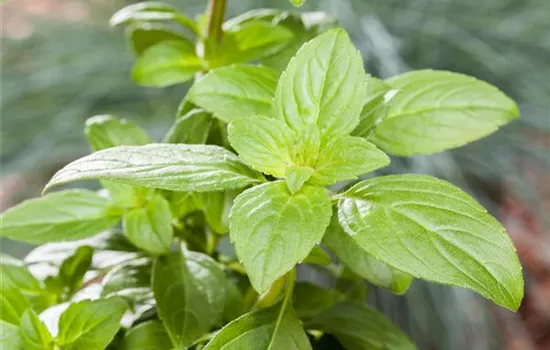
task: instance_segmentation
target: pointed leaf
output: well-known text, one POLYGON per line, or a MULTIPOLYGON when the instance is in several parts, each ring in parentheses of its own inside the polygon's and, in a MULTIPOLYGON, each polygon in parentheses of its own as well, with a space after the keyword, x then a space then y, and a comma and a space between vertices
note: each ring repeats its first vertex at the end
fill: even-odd
POLYGON ((155 87, 164 87, 184 82, 193 78, 194 74, 202 69, 203 64, 200 58, 195 55, 195 48, 191 43, 184 41, 173 41, 164 41, 149 47, 143 53, 137 60, 132 69, 132 79, 137 83, 141 85, 155 87))
POLYGON ((391 90, 391 86, 376 78, 372 77, 368 77, 366 81, 367 97, 367 101, 364 106, 360 115, 360 122, 352 133, 353 136, 357 136, 367 138, 369 137, 376 126, 382 119, 386 115, 390 98, 394 96, 397 91, 395 90, 391 90))
POLYGON ((490 84, 462 74, 442 71, 423 70, 408 73, 391 78, 385 82, 399 92, 391 100, 387 114, 377 126, 370 140, 390 153, 398 155, 429 154, 461 146, 486 136, 517 117, 519 113, 517 105, 502 92, 490 84))
POLYGON ((93 151, 96 151, 117 146, 130 145, 144 145, 151 142, 150 138, 145 131, 138 124, 126 119, 121 119, 111 115, 99 115, 87 119, 85 125, 85 133, 93 151))
POLYGON ((372 256, 360 247, 355 242, 348 234, 344 232, 339 223, 337 215, 334 215, 322 241, 337 258, 356 274, 366 279, 375 285, 386 288, 399 295, 405 293, 412 281, 412 277, 400 271, 395 269, 372 256))
POLYGON ((311 348, 309 341, 301 325, 294 314, 291 307, 287 307, 282 310, 280 303, 271 307, 252 312, 244 315, 228 324, 218 332, 210 342, 206 346, 203 350, 231 350, 248 349, 267 350, 274 349, 297 350, 310 350, 311 348))
POLYGON ((294 134, 285 124, 277 120, 262 116, 256 116, 252 118, 243 118, 234 120, 228 127, 228 138, 233 148, 239 153, 239 157, 247 164, 259 171, 281 178, 285 177, 286 168, 293 163, 292 156, 294 144, 294 134))
POLYGON ((207 145, 193 145, 151 144, 143 146, 122 146, 100 151, 72 162, 56 173, 46 186, 46 190, 54 186, 80 180, 94 179, 109 180, 125 183, 136 186, 164 189, 174 191, 215 191, 243 187, 259 181, 259 175, 248 168, 238 160, 237 156, 222 147, 207 145))
POLYGON ((57 338, 57 342, 63 350, 101 350, 105 349, 120 328, 120 321, 126 310, 126 306, 120 298, 108 298, 110 299, 86 300, 71 304, 62 315, 59 321, 59 333, 57 338))
POLYGON ((211 113, 217 118, 227 123, 235 119, 258 115, 270 115, 271 105, 277 82, 277 73, 269 68, 256 66, 238 65, 233 65, 212 70, 192 86, 188 94, 189 101, 211 113))
POLYGON ((391 162, 388 156, 373 144, 360 137, 345 136, 341 136, 330 139, 322 145, 315 166, 315 172, 313 173, 309 183, 317 185, 330 185, 340 181, 356 179, 358 175, 362 175, 386 166, 391 162))
POLYGON ((290 270, 299 262, 306 258, 313 247, 320 241, 329 222, 331 214, 331 208, 330 199, 325 188, 305 186, 297 193, 291 194, 284 181, 277 181, 257 186, 247 190, 238 196, 231 211, 231 239, 234 243, 237 255, 243 264, 254 288, 261 293, 268 289, 271 284, 290 270))
POLYGON ((523 296, 523 280, 521 267, 514 247, 503 226, 471 197, 453 185, 429 176, 408 174, 379 177, 359 183, 343 194, 338 205, 339 220, 343 228, 361 248, 378 259, 412 276, 436 282, 470 288, 500 305, 516 311, 523 296))
POLYGON ((291 193, 296 193, 303 186, 306 181, 308 181, 314 172, 314 169, 307 167, 295 166, 291 166, 286 169, 286 174, 285 174, 287 185, 291 193))
POLYGON ((173 235, 173 228, 171 224, 172 215, 168 201, 161 196, 157 194, 150 200, 144 208, 139 208, 127 211, 123 217, 123 225, 124 231, 130 241, 136 246, 150 253, 158 255, 168 253, 171 247, 173 235))
POLYGON ((321 34, 303 46, 288 66, 278 82, 274 105, 274 116, 286 122, 288 126, 297 131, 302 130, 307 124, 317 124, 322 135, 333 134, 348 134, 355 128, 359 121, 359 117, 366 95, 364 82, 366 78, 363 67, 361 55, 353 45, 345 31, 341 29, 334 29, 321 34))
POLYGON ((225 277, 219 265, 206 255, 198 253, 185 251, 185 255, 180 252, 171 253, 170 255, 157 258, 154 264, 152 286, 157 304, 158 313, 175 347, 187 347, 194 343, 203 333, 208 331, 220 318, 224 309, 225 297, 225 290, 220 288, 221 282, 225 277))
POLYGON ((123 349, 128 350, 169 350, 173 349, 173 346, 169 336, 161 322, 157 320, 150 320, 142 323, 128 330, 125 334, 123 344, 124 344, 123 349))
POLYGON ((162 25, 150 23, 140 23, 138 22, 129 27, 126 33, 128 39, 132 47, 134 53, 138 56, 142 54, 148 48, 158 43, 166 41, 185 41, 189 42, 189 39, 177 32, 170 29, 170 27, 162 25))
POLYGON ((43 322, 39 318, 37 314, 30 308, 28 308, 21 317, 21 321, 19 329, 19 334, 24 350, 54 350, 55 346, 54 339, 43 322))
POLYGON ((83 190, 67 190, 46 195, 42 197, 24 201, 20 204, 5 211, 0 217, 2 228, 0 235, 18 241, 37 244, 55 241, 64 241, 80 239, 94 235, 115 225, 121 219, 118 215, 110 211, 109 204, 106 199, 91 191, 83 190))
POLYGON ((0 320, 10 323, 14 325, 19 326, 20 322, 20 318, 27 308, 31 307, 31 304, 27 298, 22 293, 19 289, 15 288, 7 288, 2 281, 2 285, 0 287, 0 305, 1 309, 0 316, 0 320))
POLYGON ((343 302, 313 318, 313 320, 306 325, 310 328, 321 330, 334 335, 342 344, 346 349, 353 350, 362 350, 366 349, 379 350, 413 350, 417 348, 400 329, 379 313, 369 307, 360 304, 349 302, 343 302))
POLYGON ((68 288, 69 295, 71 295, 81 287, 82 281, 86 273, 91 266, 94 250, 91 246, 80 246, 73 254, 63 261, 60 268, 58 277, 62 285, 68 288))

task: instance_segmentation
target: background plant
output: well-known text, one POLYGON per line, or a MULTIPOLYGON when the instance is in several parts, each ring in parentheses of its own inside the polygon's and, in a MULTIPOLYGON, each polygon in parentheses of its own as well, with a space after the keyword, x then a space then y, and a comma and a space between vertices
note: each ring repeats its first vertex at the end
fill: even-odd
MULTIPOLYGON (((95 123, 90 123, 90 125, 93 125, 95 123)), ((196 115, 198 113, 195 113, 192 115, 196 115)), ((244 157, 241 153, 241 157, 243 157, 244 159, 244 157)), ((217 117, 220 118, 221 120, 221 117, 217 117)), ((237 148, 237 147, 236 145, 235 148, 237 148)), ((206 79, 207 78, 203 79, 206 80, 206 79)), ((299 176, 304 176, 302 175, 301 175, 299 176)), ((192 96, 191 94, 190 96, 192 96)), ((200 94, 199 93, 199 95, 200 95, 200 94)), ((195 110, 195 112, 196 112, 196 111, 195 110)), ((239 149, 237 149, 237 150, 238 150, 239 149)), ((301 169, 300 168, 300 170, 301 170, 301 169)), ((290 177, 289 176, 289 178, 290 178, 290 177)), ((299 179, 298 178, 298 180, 299 180, 299 179)))

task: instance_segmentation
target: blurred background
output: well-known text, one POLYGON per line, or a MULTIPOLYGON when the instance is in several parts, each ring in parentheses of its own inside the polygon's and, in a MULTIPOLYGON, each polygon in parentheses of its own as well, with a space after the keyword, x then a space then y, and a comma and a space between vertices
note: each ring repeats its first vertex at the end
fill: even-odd
MULTIPOLYGON (((415 281, 405 297, 397 297, 376 288, 369 288, 369 300, 408 332, 421 349, 443 349, 447 350, 550 349, 550 182, 550 1, 546 0, 310 0, 299 11, 321 10, 328 13, 347 29, 363 54, 369 73, 384 78, 417 68, 445 69, 472 75, 496 85, 519 102, 522 117, 486 139, 451 152, 403 159, 395 158, 387 172, 412 172, 430 174, 449 180, 476 196, 491 212, 504 222, 518 250, 526 277, 526 296, 518 314, 494 306, 468 291, 415 281)), ((108 113, 131 119, 146 127, 157 140, 167 131, 174 118, 177 106, 189 86, 181 85, 164 89, 140 88, 130 81, 129 72, 133 60, 122 31, 110 29, 107 22, 112 12, 132 2, 119 0, 8 0, 1 3, 1 164, 0 211, 26 198, 39 195, 43 185, 60 166, 89 152, 82 130, 84 120, 93 115, 108 113)), ((269 7, 292 9, 287 0, 229 0, 228 17, 254 8, 269 7)), ((207 1, 191 0, 166 1, 189 14, 197 14, 203 11, 207 1)), ((1 250, 19 257, 29 248, 3 240, 1 250)))

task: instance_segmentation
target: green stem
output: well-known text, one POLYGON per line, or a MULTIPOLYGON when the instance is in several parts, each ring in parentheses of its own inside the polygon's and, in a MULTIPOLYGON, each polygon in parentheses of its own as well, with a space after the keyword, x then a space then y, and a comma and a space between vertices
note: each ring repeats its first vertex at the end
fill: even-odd
POLYGON ((213 39, 215 42, 219 42, 222 38, 223 33, 222 29, 222 25, 224 20, 226 5, 226 0, 210 0, 209 4, 208 13, 208 19, 209 17, 208 26, 208 37, 213 39))

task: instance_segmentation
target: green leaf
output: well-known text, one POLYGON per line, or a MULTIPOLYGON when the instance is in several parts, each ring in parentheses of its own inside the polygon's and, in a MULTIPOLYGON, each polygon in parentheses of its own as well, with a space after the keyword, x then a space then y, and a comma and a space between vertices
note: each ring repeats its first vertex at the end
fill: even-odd
POLYGON ((293 33, 284 27, 280 26, 276 23, 260 20, 254 20, 244 23, 236 23, 230 26, 225 25, 225 32, 220 45, 213 44, 209 45, 207 43, 205 56, 210 68, 228 65, 234 63, 245 63, 277 53, 287 45, 293 38, 293 33))
POLYGON ((249 313, 244 315, 228 324, 218 332, 210 342, 205 346, 204 350, 231 350, 250 349, 265 350, 274 349, 297 350, 310 350, 311 346, 307 337, 300 323, 294 314, 291 307, 285 307, 279 303, 274 306, 249 313))
POLYGON ((331 214, 331 205, 327 190, 320 187, 305 186, 298 192, 294 194, 290 193, 284 181, 278 181, 256 186, 247 190, 238 196, 235 201, 230 215, 231 221, 231 239, 234 243, 237 255, 242 262, 254 288, 261 294, 276 280, 288 272, 299 262, 305 259, 315 245, 319 243, 329 222, 331 214))
POLYGON ((101 350, 105 349, 120 328, 120 321, 126 310, 126 306, 122 300, 118 298, 108 298, 110 299, 87 300, 81 301, 70 305, 62 315, 59 321, 59 333, 57 339, 59 346, 64 350, 101 350))
POLYGON ((377 126, 370 140, 390 153, 398 155, 429 154, 461 146, 486 136, 495 131, 501 126, 518 117, 519 113, 517 105, 501 91, 489 84, 465 75, 442 71, 423 70, 407 73, 390 79, 385 82, 399 92, 391 100, 387 114, 377 126))
POLYGON ((54 340, 47 328, 32 309, 28 308, 22 315, 19 330, 19 334, 24 350, 55 350, 55 345, 54 340))
POLYGON ((150 23, 139 23, 139 22, 127 28, 126 34, 129 41, 136 56, 143 54, 145 50, 154 45, 166 41, 184 41, 189 42, 189 39, 166 26, 150 23))
POLYGON ((440 283, 470 288, 500 305, 515 310, 519 307, 523 294, 523 280, 521 267, 514 247, 503 226, 471 197, 453 185, 429 176, 408 174, 380 177, 358 183, 342 195, 338 205, 339 220, 343 228, 361 248, 378 259, 412 276, 440 283))
POLYGON ((359 121, 359 117, 366 95, 366 90, 364 82, 366 78, 361 55, 356 49, 343 29, 334 29, 321 34, 303 46, 288 66, 278 82, 273 109, 275 117, 285 121, 289 127, 299 132, 309 124, 316 124, 319 128, 321 135, 336 134, 348 134, 356 127, 359 121))
POLYGON ((239 153, 239 157, 247 164, 257 170, 274 176, 280 178, 285 177, 287 167, 293 164, 294 134, 285 124, 277 120, 262 116, 256 116, 252 118, 243 118, 234 120, 228 127, 228 138, 233 148, 239 153))
POLYGON ((194 193, 186 192, 172 192, 170 199, 170 206, 174 217, 180 218, 194 211, 199 210, 196 202, 194 198, 194 193))
POLYGON ((40 311, 48 307, 51 303, 55 301, 53 296, 44 289, 40 281, 37 280, 28 270, 23 264, 16 259, 4 259, 3 257, 0 267, 0 272, 1 290, 16 290, 24 295, 31 303, 36 310, 40 311))
POLYGON ((192 86, 188 94, 189 101, 211 113, 217 118, 227 123, 235 119, 257 115, 269 115, 271 111, 271 104, 277 84, 277 73, 269 68, 256 66, 238 65, 233 65, 212 70, 192 86))
POLYGON ((222 282, 225 277, 222 270, 217 263, 206 255, 194 252, 185 251, 172 253, 167 256, 158 257, 154 263, 152 285, 157 305, 158 314, 164 325, 175 347, 187 347, 194 343, 197 339, 211 328, 221 318, 225 302, 225 290, 222 282))
POLYGON ((293 295, 293 305, 297 316, 301 319, 309 319, 324 311, 328 310, 338 302, 342 297, 339 293, 307 282, 300 282, 295 284, 293 295))
POLYGON ((240 291, 235 284, 234 284, 228 279, 226 279, 225 288, 225 304, 222 316, 222 320, 225 322, 231 321, 239 317, 243 314, 244 310, 244 302, 243 297, 240 291))
POLYGON ((214 121, 208 113, 201 109, 193 109, 176 120, 162 142, 171 143, 194 144, 204 144, 207 140, 210 129, 214 121))
POLYGON ((6 350, 19 350, 23 348, 19 334, 19 327, 7 322, 0 320, 0 348, 6 350))
POLYGON ((111 115, 99 115, 87 119, 85 125, 85 133, 93 151, 97 151, 117 146, 130 145, 144 145, 150 143, 151 141, 145 130, 135 123, 126 119, 121 119, 111 115))
POLYGON ((7 288, 4 284, 3 279, 0 288, 0 308, 1 306, 0 320, 10 323, 14 325, 19 326, 21 317, 24 312, 27 308, 31 307, 31 304, 27 298, 22 293, 19 289, 15 288, 7 288))
POLYGON ((135 23, 141 23, 172 20, 188 28, 196 34, 198 31, 195 22, 191 19, 179 13, 170 5, 165 3, 153 1, 148 1, 129 5, 116 12, 111 18, 109 24, 114 27, 122 24, 135 23))
POLYGON ((295 193, 302 188, 302 187, 310 178, 315 170, 309 167, 295 166, 291 166, 286 169, 286 173, 285 175, 288 187, 291 193, 295 193))
POLYGON ((157 194, 150 200, 144 208, 139 208, 127 211, 123 217, 123 229, 129 240, 136 246, 148 252, 157 255, 169 253, 171 247, 173 235, 173 228, 171 224, 172 215, 169 203, 161 195, 157 194))
POLYGON ((55 186, 79 180, 95 179, 115 181, 132 185, 176 191, 216 191, 243 187, 260 181, 261 176, 251 170, 239 161, 236 155, 221 147, 210 145, 151 144, 143 146, 122 146, 100 151, 74 161, 58 171, 46 186, 45 191, 55 186))
POLYGON ((103 287, 101 296, 108 297, 116 295, 127 298, 132 295, 133 292, 137 292, 140 295, 144 295, 150 292, 152 260, 148 257, 129 261, 115 267, 106 274, 102 281, 103 287))
POLYGON ((339 136, 329 140, 322 145, 315 166, 315 171, 312 175, 309 183, 317 185, 330 185, 340 181, 356 179, 358 175, 362 175, 386 166, 391 162, 388 156, 371 143, 360 137, 346 136, 339 136))
POLYGON ((67 190, 46 195, 42 197, 24 201, 20 204, 5 211, 0 217, 2 224, 1 236, 15 240, 35 244, 57 241, 63 241, 76 240, 94 235, 117 224, 121 217, 110 211, 109 204, 106 199, 91 191, 83 190, 67 190))
POLYGON ((395 269, 372 256, 360 247, 355 242, 348 234, 344 232, 339 223, 337 215, 334 215, 323 239, 323 243, 329 248, 332 253, 354 273, 359 276, 368 280, 375 285, 386 288, 399 295, 405 293, 412 281, 412 277, 400 271, 395 269))
POLYGON ((303 5, 306 1, 307 0, 289 0, 295 7, 299 7, 303 5))
POLYGON ((229 232, 229 213, 234 200, 239 193, 233 190, 234 191, 216 192, 209 192, 195 193, 194 198, 197 208, 203 211, 208 224, 216 233, 221 234, 229 232))
POLYGON ((382 119, 386 115, 388 107, 388 103, 397 91, 392 89, 389 85, 378 79, 373 77, 369 77, 366 81, 367 96, 367 100, 360 115, 360 121, 358 125, 352 133, 353 136, 357 136, 367 138, 369 137, 376 126, 382 119))
POLYGON ((86 273, 91 266, 94 249, 89 246, 80 246, 75 252, 75 253, 63 261, 60 268, 58 277, 62 284, 62 285, 67 287, 70 295, 79 289, 86 273))
POLYGON ((150 320, 142 323, 128 330, 124 336, 123 349, 128 350, 169 350, 173 349, 172 343, 164 327, 160 321, 156 320, 150 320))
POLYGON ((305 263, 320 265, 328 265, 332 262, 331 258, 322 248, 318 246, 314 246, 312 250, 311 250, 309 254, 302 262, 305 263))
POLYGON ((347 350, 362 350, 366 349, 379 350, 413 350, 417 348, 404 333, 387 319, 376 311, 367 306, 356 303, 348 302, 343 302, 313 318, 313 321, 307 323, 307 328, 321 330, 334 335, 347 350))
POLYGON ((200 58, 195 55, 195 48, 191 43, 184 41, 173 41, 164 41, 147 48, 134 64, 132 71, 132 79, 137 83, 144 86, 159 87, 164 87, 184 82, 192 79, 195 73, 202 69, 203 64, 200 58))
MULTIPOLYGON (((290 30, 294 35, 293 39, 280 51, 276 54, 261 60, 261 64, 271 67, 280 72, 285 69, 292 57, 294 57, 302 45, 316 36, 329 27, 334 26, 335 20, 325 13, 316 11, 317 12, 288 13, 290 12, 275 10, 253 10, 247 13, 251 15, 259 16, 265 20, 275 21, 280 25, 290 30)), ((246 13, 241 16, 245 17, 248 14, 246 13)))

